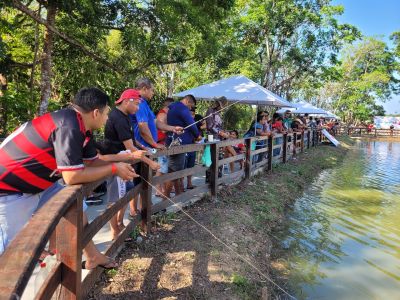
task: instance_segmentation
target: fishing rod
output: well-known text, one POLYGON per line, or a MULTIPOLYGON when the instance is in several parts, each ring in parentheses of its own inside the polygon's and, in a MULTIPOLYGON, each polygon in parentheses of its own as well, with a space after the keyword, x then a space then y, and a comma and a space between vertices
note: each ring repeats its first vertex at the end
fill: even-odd
MULTIPOLYGON (((262 91, 257 91, 241 99, 236 101, 228 105, 223 107, 217 111, 214 112, 206 116, 201 119, 190 124, 183 128, 183 131, 194 125, 205 120, 210 117, 221 112, 222 111, 227 109, 233 106, 250 98, 260 93, 262 91)), ((181 140, 178 134, 174 133, 168 136, 171 137, 172 141, 168 147, 168 149, 172 146, 176 146, 181 144, 181 140), (177 135, 176 136, 176 137, 173 136, 177 135)), ((219 97, 214 100, 218 101, 219 97)))

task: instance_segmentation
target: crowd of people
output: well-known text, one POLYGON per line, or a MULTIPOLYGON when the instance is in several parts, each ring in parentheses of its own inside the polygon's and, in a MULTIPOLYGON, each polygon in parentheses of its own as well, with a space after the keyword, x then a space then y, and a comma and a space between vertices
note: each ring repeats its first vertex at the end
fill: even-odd
MULTIPOLYGON (((0 254, 4 252, 11 241, 41 207, 66 185, 81 184, 103 180, 107 182, 107 202, 110 206, 140 182, 141 165, 146 164, 155 171, 157 176, 194 167, 196 163, 196 151, 191 152, 158 157, 157 161, 150 160, 147 154, 154 149, 162 150, 175 145, 187 145, 208 140, 213 141, 239 138, 239 132, 235 130, 225 130, 221 113, 227 103, 225 98, 218 98, 207 111, 204 117, 196 113, 196 98, 192 95, 187 95, 179 101, 167 97, 156 115, 150 105, 154 95, 154 84, 147 78, 137 80, 135 87, 124 91, 111 109, 109 105, 109 97, 102 91, 96 88, 82 88, 75 96, 70 107, 46 114, 24 124, 4 140, 0 148, 0 254), (93 138, 93 131, 104 127, 104 138, 96 142, 93 138)), ((307 115, 293 117, 291 111, 286 111, 283 115, 273 114, 272 119, 267 111, 259 111, 256 119, 250 126, 244 137, 269 136, 279 133, 299 132, 307 129, 328 128, 334 135, 337 122, 327 122, 322 118, 316 119, 307 115)), ((90 269, 100 266, 106 268, 113 268, 118 266, 114 260, 104 255, 91 242, 83 249, 87 259, 83 267, 90 269)), ((193 189, 192 175, 186 177, 186 188, 184 178, 178 178, 157 187, 156 195, 167 200, 172 194, 179 195, 186 189, 193 189)), ((125 229, 124 217, 127 207, 124 207, 109 221, 113 240, 125 229)), ((223 147, 220 152, 220 159, 231 157, 245 152, 245 144, 239 143, 236 145, 223 147)), ((129 201, 129 217, 134 218, 140 211, 140 194, 129 201)), ((265 152, 254 156, 253 163, 261 162, 265 157, 265 152)), ((263 140, 255 143, 255 149, 265 148, 267 143, 263 140)), ((235 162, 229 162, 229 170, 232 174, 235 170, 235 162)), ((51 239, 48 253, 54 252, 55 245, 51 239)), ((89 222, 84 212, 83 227, 89 222)), ((243 168, 244 160, 238 160, 239 168, 243 168)), ((83 212, 88 208, 84 202, 83 212)))

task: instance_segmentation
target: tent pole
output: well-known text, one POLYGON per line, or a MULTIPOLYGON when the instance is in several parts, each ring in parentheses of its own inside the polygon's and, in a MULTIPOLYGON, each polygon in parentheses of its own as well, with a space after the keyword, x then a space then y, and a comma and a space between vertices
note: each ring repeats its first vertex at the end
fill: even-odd
POLYGON ((254 127, 254 136, 258 135, 257 134, 256 129, 257 118, 258 110, 258 105, 257 103, 256 108, 255 120, 254 127))

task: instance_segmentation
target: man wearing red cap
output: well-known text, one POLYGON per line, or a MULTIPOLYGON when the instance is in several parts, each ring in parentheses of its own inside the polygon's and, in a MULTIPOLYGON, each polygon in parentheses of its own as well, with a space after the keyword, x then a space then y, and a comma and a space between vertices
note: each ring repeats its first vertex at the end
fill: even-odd
MULTIPOLYGON (((121 95, 119 99, 115 102, 116 106, 112 110, 109 115, 105 128, 104 135, 105 138, 103 146, 101 149, 101 154, 109 154, 130 153, 133 160, 140 160, 146 163, 155 170, 159 168, 159 165, 146 157, 145 155, 148 151, 138 150, 134 145, 133 134, 129 115, 136 113, 139 108, 140 98, 139 90, 131 89, 126 89, 121 95)), ((108 203, 116 202, 119 199, 126 193, 128 189, 133 187, 130 181, 125 182, 117 176, 113 176, 108 180, 107 195, 108 203)), ((114 240, 124 228, 123 219, 126 208, 125 205, 110 221, 112 237, 114 240)))

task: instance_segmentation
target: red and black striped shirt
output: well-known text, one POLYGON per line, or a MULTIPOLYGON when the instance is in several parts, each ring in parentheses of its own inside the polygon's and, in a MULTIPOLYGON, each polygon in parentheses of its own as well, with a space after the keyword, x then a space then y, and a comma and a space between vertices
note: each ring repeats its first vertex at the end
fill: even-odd
POLYGON ((52 176, 55 170, 60 171, 84 169, 83 161, 97 159, 97 154, 95 145, 90 132, 85 129, 81 115, 71 108, 67 108, 51 113, 46 114, 24 124, 4 140, 0 147, 0 193, 37 193, 46 189, 60 178, 57 176, 52 176))

